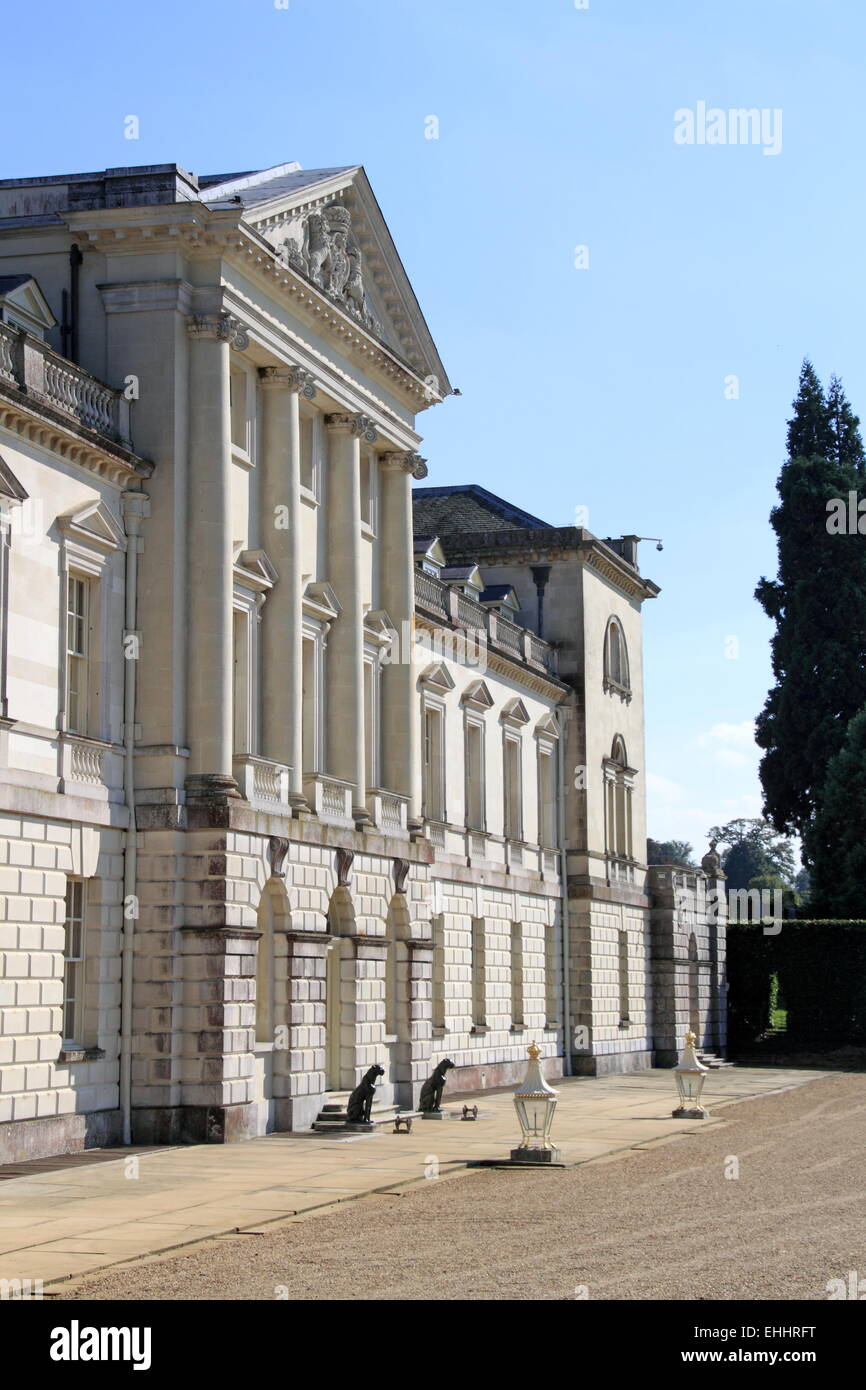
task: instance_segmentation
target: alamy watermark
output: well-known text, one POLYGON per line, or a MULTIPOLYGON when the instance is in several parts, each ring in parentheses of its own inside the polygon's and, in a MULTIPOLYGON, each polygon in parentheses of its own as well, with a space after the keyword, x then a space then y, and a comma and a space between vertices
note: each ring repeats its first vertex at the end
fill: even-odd
POLYGON ((680 145, 711 145, 715 146, 736 145, 760 145, 765 156, 776 156, 782 151, 782 110, 778 108, 735 108, 727 109, 710 107, 701 99, 694 108, 680 108, 674 114, 674 142, 680 145))

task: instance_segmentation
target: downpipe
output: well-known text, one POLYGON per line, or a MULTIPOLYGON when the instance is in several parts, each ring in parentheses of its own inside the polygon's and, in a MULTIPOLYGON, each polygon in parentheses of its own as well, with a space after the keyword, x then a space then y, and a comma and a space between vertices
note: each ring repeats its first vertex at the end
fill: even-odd
POLYGON ((137 834, 135 804, 135 770, 134 751, 138 661, 140 654, 140 635, 136 628, 137 605, 138 556, 142 549, 141 524, 150 512, 150 500, 144 492, 133 491, 122 494, 121 503, 127 539, 125 581, 125 602, 123 644, 124 668, 124 710, 123 733, 124 759, 124 799, 128 817, 124 854, 123 887, 123 926, 121 972, 121 1003, 119 1093, 122 1124, 122 1142, 126 1147, 132 1143, 131 1116, 132 1003, 135 922, 139 911, 137 893, 137 834))
POLYGON ((572 1076, 571 1047, 571 1008, 569 963, 570 959, 570 927, 567 870, 566 835, 566 812, 565 749, 568 721, 568 706, 560 705, 554 710, 559 730, 558 747, 559 781, 557 803, 559 853, 560 859, 561 894, 562 991, 563 1013, 563 1071, 565 1076, 572 1076))

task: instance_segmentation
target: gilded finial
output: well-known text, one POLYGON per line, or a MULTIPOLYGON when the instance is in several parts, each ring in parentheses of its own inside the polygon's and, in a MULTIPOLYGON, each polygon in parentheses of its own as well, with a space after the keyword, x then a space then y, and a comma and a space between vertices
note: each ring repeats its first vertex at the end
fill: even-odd
POLYGON ((532 1060, 536 1060, 541 1057, 542 1053, 536 1042, 533 1040, 528 1049, 528 1055, 532 1060))

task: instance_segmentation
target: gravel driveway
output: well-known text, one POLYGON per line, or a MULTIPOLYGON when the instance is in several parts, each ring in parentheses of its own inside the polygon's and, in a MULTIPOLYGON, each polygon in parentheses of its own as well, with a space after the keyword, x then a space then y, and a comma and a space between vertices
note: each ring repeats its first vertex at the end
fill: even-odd
POLYGON ((553 1171, 474 1170, 459 1178, 428 1181, 399 1195, 365 1197, 331 1214, 294 1220, 268 1234, 223 1238, 188 1253, 94 1276, 64 1293, 64 1299, 220 1300, 225 1299, 377 1300, 668 1299, 827 1299, 827 1281, 855 1271, 866 1281, 866 1075, 828 1076, 795 1089, 728 1107, 724 1126, 695 1130, 682 1138, 620 1157, 553 1171))

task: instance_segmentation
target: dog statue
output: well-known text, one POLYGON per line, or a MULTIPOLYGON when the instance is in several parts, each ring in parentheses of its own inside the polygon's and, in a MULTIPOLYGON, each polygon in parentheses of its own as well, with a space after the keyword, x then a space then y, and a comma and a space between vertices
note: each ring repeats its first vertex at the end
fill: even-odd
POLYGON ((446 1058, 437 1064, 436 1068, 422 1087, 419 1102, 419 1111, 424 1112, 437 1112, 441 1110, 441 1101, 446 1079, 446 1072, 456 1066, 450 1058, 446 1058))
POLYGON ((384 1068, 378 1065, 373 1065, 367 1072, 360 1083, 350 1095, 347 1105, 347 1123, 369 1123, 376 1086, 376 1078, 384 1075, 384 1068))

